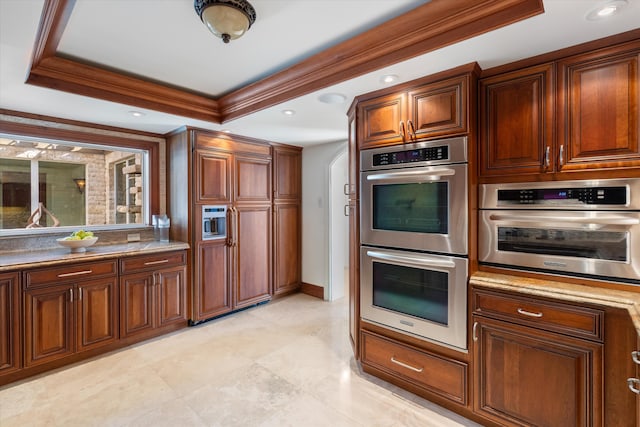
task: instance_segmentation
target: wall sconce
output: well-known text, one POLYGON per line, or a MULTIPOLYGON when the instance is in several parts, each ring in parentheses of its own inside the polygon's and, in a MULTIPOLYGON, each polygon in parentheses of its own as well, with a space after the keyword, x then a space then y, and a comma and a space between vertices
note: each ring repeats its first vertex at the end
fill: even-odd
POLYGON ((85 189, 86 181, 84 178, 76 178, 72 180, 75 182, 75 183, 80 193, 83 194, 85 189))

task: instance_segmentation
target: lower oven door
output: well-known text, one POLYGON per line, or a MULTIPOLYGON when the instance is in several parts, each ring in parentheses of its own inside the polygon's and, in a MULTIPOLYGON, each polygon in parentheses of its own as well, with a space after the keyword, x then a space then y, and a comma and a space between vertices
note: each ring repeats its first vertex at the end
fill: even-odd
POLYGON ((401 331, 460 350, 466 350, 467 346, 466 332, 467 320, 467 291, 466 282, 468 267, 467 259, 463 258, 375 248, 363 246, 361 250, 361 314, 363 319, 383 326, 401 331))
POLYGON ((519 268, 528 267, 533 269, 557 271, 580 276, 593 276, 636 283, 640 282, 640 212, 581 211, 484 210, 480 215, 479 240, 479 262, 519 268))

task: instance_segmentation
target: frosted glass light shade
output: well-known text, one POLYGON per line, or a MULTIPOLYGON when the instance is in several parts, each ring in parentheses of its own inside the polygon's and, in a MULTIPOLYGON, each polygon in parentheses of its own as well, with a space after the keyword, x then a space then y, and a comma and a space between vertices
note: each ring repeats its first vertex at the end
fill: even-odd
POLYGON ((225 43, 240 37, 247 31, 250 25, 248 17, 240 10, 222 4, 218 4, 207 7, 202 13, 202 20, 212 33, 218 37, 222 38, 225 43))

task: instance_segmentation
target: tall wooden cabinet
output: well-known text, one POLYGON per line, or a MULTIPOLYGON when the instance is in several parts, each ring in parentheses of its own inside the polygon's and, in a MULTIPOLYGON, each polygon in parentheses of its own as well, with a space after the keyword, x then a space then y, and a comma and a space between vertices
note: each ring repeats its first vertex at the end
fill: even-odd
POLYGON ((192 283, 192 301, 190 319, 194 322, 205 320, 237 309, 270 300, 272 292, 272 163, 271 147, 265 142, 221 133, 189 129, 169 137, 167 162, 169 195, 168 213, 172 221, 172 238, 191 243, 192 253, 190 258, 192 283), (206 205, 226 206, 227 211, 226 224, 227 238, 205 240, 202 235, 202 207, 206 205))
POLYGON ((21 334, 20 321, 21 317, 20 302, 19 273, 5 273, 0 275, 0 376, 18 371, 22 367, 21 334))
POLYGON ((286 146, 274 145, 273 150, 273 243, 274 270, 273 285, 273 295, 282 295, 298 290, 301 285, 301 195, 302 189, 301 166, 301 148, 286 146))
POLYGON ((640 167, 639 123, 640 117, 640 41, 633 41, 615 46, 568 57, 555 61, 497 74, 481 79, 479 88, 480 108, 480 176, 485 177, 525 175, 640 167))

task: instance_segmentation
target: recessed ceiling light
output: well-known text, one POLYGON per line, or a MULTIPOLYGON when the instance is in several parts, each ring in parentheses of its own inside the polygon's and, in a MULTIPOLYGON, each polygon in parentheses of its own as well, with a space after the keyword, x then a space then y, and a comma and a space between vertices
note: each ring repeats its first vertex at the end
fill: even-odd
POLYGON ((141 117, 145 116, 145 113, 138 111, 130 111, 129 114, 135 117, 141 117))
POLYGON ((295 111, 291 109, 286 109, 281 111, 283 115, 287 116, 291 116, 295 115, 295 111))
POLYGON ((345 102, 347 98, 346 96, 340 93, 326 93, 319 96, 318 99, 320 102, 328 104, 341 104, 345 102))
POLYGON ((231 133, 231 130, 229 129, 221 129, 220 132, 227 133, 231 133))
POLYGON ((380 81, 385 84, 390 84, 396 82, 399 78, 397 75, 393 74, 388 74, 390 75, 385 75, 381 76, 380 81))
POLYGON ((591 10, 586 16, 586 20, 594 21, 604 19, 609 17, 617 13, 628 4, 626 0, 614 0, 605 3, 591 10))

